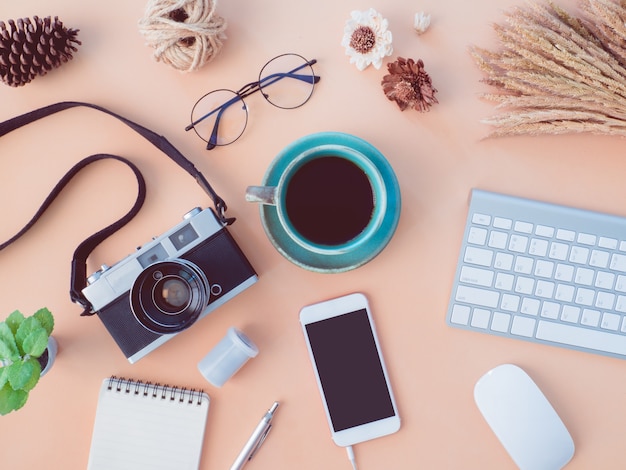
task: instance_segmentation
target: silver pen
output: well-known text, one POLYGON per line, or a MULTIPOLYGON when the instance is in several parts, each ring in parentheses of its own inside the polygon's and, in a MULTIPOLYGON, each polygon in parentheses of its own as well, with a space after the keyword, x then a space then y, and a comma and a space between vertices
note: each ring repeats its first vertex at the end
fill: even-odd
POLYGON ((275 412, 280 403, 274 402, 270 409, 266 412, 246 443, 235 461, 229 470, 239 470, 250 460, 251 460, 265 440, 272 426, 271 423, 275 412))

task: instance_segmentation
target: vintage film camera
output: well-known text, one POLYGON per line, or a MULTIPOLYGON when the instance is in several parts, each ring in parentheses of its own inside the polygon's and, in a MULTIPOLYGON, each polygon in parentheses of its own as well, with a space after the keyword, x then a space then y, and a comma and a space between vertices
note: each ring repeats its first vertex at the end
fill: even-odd
POLYGON ((178 333, 254 284, 258 279, 254 270, 226 228, 217 218, 213 210, 196 208, 184 215, 182 222, 138 249, 132 254, 110 267, 105 265, 87 279, 88 283, 82 292, 124 354, 132 364, 170 339, 178 333))

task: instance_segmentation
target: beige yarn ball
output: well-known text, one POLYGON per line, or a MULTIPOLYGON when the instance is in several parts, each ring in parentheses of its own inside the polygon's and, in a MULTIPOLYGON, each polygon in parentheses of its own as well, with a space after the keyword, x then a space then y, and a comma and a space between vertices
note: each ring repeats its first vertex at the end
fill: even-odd
POLYGON ((144 16, 139 22, 140 33, 145 37, 148 45, 154 48, 154 58, 167 64, 180 71, 189 72, 198 69, 218 55, 226 38, 224 31, 227 25, 224 19, 215 13, 217 0, 151 0, 147 6, 144 16))

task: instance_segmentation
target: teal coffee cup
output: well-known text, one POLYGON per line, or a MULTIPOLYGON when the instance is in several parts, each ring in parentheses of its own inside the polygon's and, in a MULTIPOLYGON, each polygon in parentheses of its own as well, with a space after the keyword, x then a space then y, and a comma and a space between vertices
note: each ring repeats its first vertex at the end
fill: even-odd
POLYGON ((354 269, 366 263, 379 254, 392 238, 399 221, 401 202, 399 184, 391 166, 382 154, 368 142, 352 135, 336 132, 323 132, 309 135, 295 141, 280 152, 272 162, 259 186, 248 186, 245 200, 260 204, 260 214, 263 227, 270 241, 283 256, 298 266, 317 272, 340 272, 354 269))

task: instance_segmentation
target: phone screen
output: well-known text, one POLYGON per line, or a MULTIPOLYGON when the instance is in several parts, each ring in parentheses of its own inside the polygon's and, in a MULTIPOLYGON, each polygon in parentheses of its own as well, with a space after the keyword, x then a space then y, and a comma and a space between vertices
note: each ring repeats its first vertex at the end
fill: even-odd
POLYGON ((335 432, 394 416, 394 408, 366 309, 362 309, 305 325, 332 423, 335 432))

